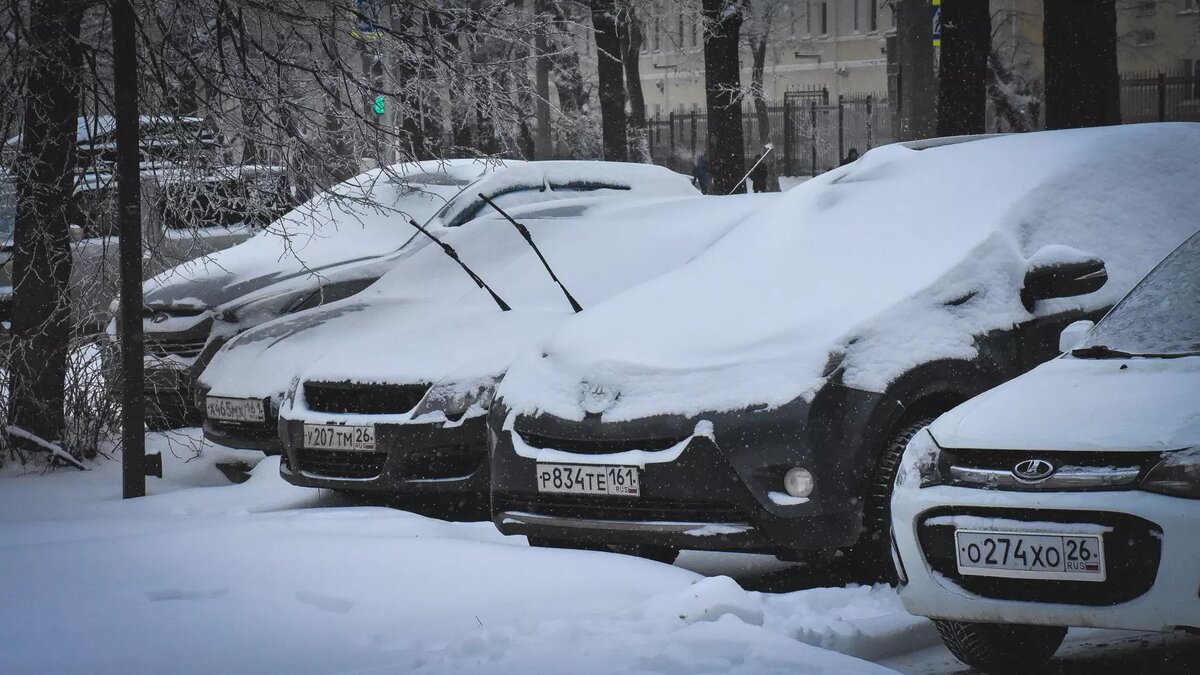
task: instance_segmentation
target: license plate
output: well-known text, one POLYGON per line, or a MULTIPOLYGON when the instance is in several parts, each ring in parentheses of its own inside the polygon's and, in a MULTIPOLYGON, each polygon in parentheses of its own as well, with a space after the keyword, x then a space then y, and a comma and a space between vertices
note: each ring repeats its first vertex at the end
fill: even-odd
POLYGON ((639 474, 637 467, 625 466, 548 464, 538 463, 536 469, 536 479, 538 491, 544 493, 563 493, 593 495, 604 495, 634 497, 640 496, 639 474))
POLYGON ((304 448, 317 449, 372 451, 376 450, 374 429, 374 425, 326 425, 304 424, 304 448))
POLYGON ((263 399, 249 399, 206 396, 205 402, 206 406, 206 414, 209 419, 225 421, 250 422, 265 422, 265 403, 263 399))
POLYGON ((1102 582, 1107 578, 1102 537, 1094 535, 957 530, 955 534, 959 574, 967 575, 1033 579, 1084 581, 1102 582))

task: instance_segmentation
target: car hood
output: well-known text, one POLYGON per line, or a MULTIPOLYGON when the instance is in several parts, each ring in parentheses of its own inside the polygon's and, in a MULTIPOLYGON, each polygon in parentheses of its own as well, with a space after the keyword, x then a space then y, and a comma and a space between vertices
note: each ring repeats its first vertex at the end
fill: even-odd
POLYGON ((1063 356, 978 396, 942 415, 929 428, 939 445, 950 448, 1033 450, 1170 450, 1200 445, 1200 356, 1178 358, 1086 359, 1063 356))
POLYGON ((1200 125, 1166 124, 1010 135, 918 150, 896 145, 877 148, 853 163, 796 186, 688 264, 570 319, 545 342, 522 353, 499 390, 505 404, 518 413, 547 413, 571 420, 585 417, 578 394, 585 383, 620 393, 604 418, 619 421, 660 414, 693 415, 763 405, 774 407, 816 393, 839 362, 844 385, 880 393, 896 378, 919 364, 942 359, 970 360, 978 356, 976 337, 1060 312, 1099 311, 1117 301, 1164 256, 1194 232, 1194 196, 1200 189, 1200 175, 1185 170, 1191 148, 1200 152, 1200 125), (1046 246, 1066 246, 1104 259, 1110 281, 1096 293, 1041 302, 1030 313, 1019 300, 1029 262, 1046 246))
MULTIPOLYGON (((541 338, 572 312, 562 290, 550 278, 538 256, 516 230, 506 224, 477 219, 446 233, 443 238, 513 309, 505 312, 438 248, 427 245, 402 261, 368 289, 350 298, 262 325, 228 342, 214 358, 200 380, 216 394, 255 397, 280 393, 297 376, 340 381, 415 382, 499 374, 511 363, 516 347, 541 338)), ((585 309, 689 261, 720 238, 758 206, 773 201, 773 196, 744 195, 733 197, 697 197, 632 202, 622 207, 604 207, 577 218, 526 219, 524 224, 563 284, 585 309)))

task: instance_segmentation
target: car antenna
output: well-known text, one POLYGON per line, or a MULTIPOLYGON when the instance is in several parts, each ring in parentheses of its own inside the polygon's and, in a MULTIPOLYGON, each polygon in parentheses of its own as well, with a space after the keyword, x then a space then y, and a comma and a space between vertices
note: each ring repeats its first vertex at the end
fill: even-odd
POLYGON ((439 245, 445 254, 456 262, 471 278, 479 287, 485 289, 502 311, 510 311, 511 307, 485 282, 461 260, 455 249, 449 244, 437 238, 421 225, 417 223, 415 219, 410 218, 409 223, 419 231, 439 245))
POLYGON ((535 243, 529 231, 526 226, 516 221, 484 194, 480 193, 479 197, 506 219, 515 227, 537 255, 551 278, 560 288, 576 314, 582 311, 581 306, 566 288, 556 275, 535 243))

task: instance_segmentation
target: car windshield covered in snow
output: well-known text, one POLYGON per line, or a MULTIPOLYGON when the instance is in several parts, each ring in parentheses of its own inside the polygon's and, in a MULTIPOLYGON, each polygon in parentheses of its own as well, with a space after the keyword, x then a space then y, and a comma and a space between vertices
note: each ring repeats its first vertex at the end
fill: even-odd
POLYGON ((1107 355, 1171 356, 1200 354, 1200 234, 1197 234, 1169 256, 1121 301, 1072 353, 1076 357, 1103 357, 1107 355))

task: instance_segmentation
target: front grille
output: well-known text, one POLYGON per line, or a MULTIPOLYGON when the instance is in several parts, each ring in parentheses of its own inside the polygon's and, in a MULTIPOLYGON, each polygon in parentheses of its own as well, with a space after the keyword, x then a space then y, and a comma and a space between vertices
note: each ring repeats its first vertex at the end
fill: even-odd
POLYGON ((396 385, 386 384, 359 384, 347 382, 306 382, 303 387, 307 409, 318 412, 370 414, 405 414, 417 406, 431 385, 426 383, 396 385))
POLYGON ((944 449, 939 458, 940 470, 947 484, 966 487, 985 487, 1022 491, 1119 490, 1135 484, 1163 458, 1158 451, 1045 451, 977 449, 944 449), (1011 479, 1011 471, 1021 461, 1036 459, 1048 461, 1056 467, 1056 473, 1042 482, 1024 483, 1011 479), (981 485, 980 481, 989 474, 1004 481, 990 481, 997 484, 981 485), (963 469, 956 478, 954 469, 963 469), (1093 480, 1086 480, 1086 476, 1092 476, 1093 480))
POLYGON ((478 470, 486 458, 486 447, 482 444, 473 445, 465 444, 455 444, 416 449, 404 455, 399 468, 401 478, 407 480, 430 480, 460 478, 468 476, 478 470))
POLYGON ((971 593, 990 598, 1020 601, 1097 606, 1111 606, 1132 600, 1146 593, 1153 585, 1160 561, 1162 529, 1153 523, 1129 514, 1030 509, 940 508, 925 513, 917 530, 922 550, 931 568, 971 593), (962 575, 958 572, 955 546, 954 527, 949 524, 927 525, 929 519, 947 515, 958 515, 1008 519, 1027 522, 1055 522, 1067 525, 1083 523, 1096 524, 1113 528, 1102 536, 1107 569, 1107 579, 1103 582, 1016 579, 962 575))
POLYGON ((610 454, 634 450, 659 451, 668 449, 686 440, 688 436, 664 438, 646 438, 627 440, 609 440, 555 437, 524 432, 519 432, 521 439, 530 447, 541 449, 553 449, 575 454, 610 454))
POLYGON ((716 501, 690 502, 670 499, 598 497, 559 495, 542 495, 536 496, 508 493, 497 493, 492 496, 495 511, 516 511, 556 517, 628 521, 680 521, 689 522, 740 523, 749 521, 748 515, 732 503, 716 501))
POLYGON ((180 340, 167 340, 147 337, 145 344, 145 350, 146 354, 159 357, 176 356, 182 358, 196 358, 203 350, 207 342, 207 337, 198 339, 180 340))
POLYGON ((293 470, 308 475, 341 479, 370 479, 379 477, 382 473, 387 456, 385 452, 367 452, 309 449, 302 448, 294 450, 296 462, 293 470))

